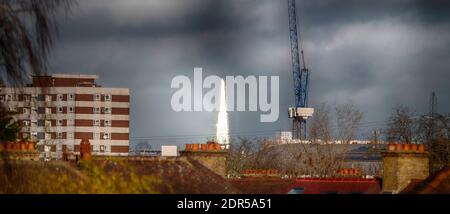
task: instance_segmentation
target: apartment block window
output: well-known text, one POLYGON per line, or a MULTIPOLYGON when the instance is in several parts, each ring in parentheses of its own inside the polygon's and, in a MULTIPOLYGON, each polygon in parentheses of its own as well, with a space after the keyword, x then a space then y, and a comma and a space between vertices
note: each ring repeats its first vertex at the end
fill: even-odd
POLYGON ((0 102, 4 102, 5 101, 5 97, 4 96, 0 96, 0 102))
POLYGON ((37 114, 38 113, 38 109, 35 107, 31 107, 31 113, 37 114))
POLYGON ((30 125, 30 121, 28 120, 24 120, 23 122, 23 126, 29 126, 30 125))
POLYGON ((10 94, 6 95, 6 101, 13 101, 13 99, 12 95, 8 95, 10 94))
POLYGON ((42 94, 38 94, 37 96, 37 100, 40 101, 45 101, 45 95, 42 94))
POLYGON ((51 138, 51 133, 45 133, 45 140, 50 140, 51 138))
POLYGON ((98 107, 94 107, 94 113, 98 113, 96 114, 100 113, 100 108, 98 107))
POLYGON ((101 95, 99 94, 95 94, 94 97, 95 102, 96 101, 100 101, 101 99, 101 95))
POLYGON ((111 95, 107 94, 105 94, 105 101, 111 101, 111 95))
POLYGON ((45 101, 48 101, 46 102, 52 101, 52 96, 50 95, 46 95, 45 97, 45 101))
POLYGON ((24 95, 23 97, 24 101, 30 101, 31 97, 28 95, 24 95))
POLYGON ((75 100, 75 94, 71 94, 73 93, 69 94, 68 95, 68 100, 72 101, 75 100))
POLYGON ((58 119, 57 121, 57 125, 60 126, 64 125, 63 124, 63 120, 62 119, 58 119))
POLYGON ((23 114, 29 114, 30 113, 30 109, 28 108, 23 108, 23 114))
POLYGON ((100 145, 100 152, 104 152, 105 150, 105 145, 100 145))
POLYGON ((110 139, 110 133, 104 133, 103 135, 103 139, 110 139))
POLYGON ((99 139, 100 137, 100 133, 97 132, 93 134, 94 139, 99 139))
POLYGON ((58 113, 62 113, 63 111, 63 107, 57 107, 57 111, 58 113))
POLYGON ((22 135, 23 139, 27 139, 29 137, 29 133, 23 133, 22 135))
POLYGON ((45 120, 45 126, 47 127, 51 127, 52 125, 51 120, 45 120))
POLYGON ((72 132, 68 132, 67 135, 67 139, 74 139, 74 133, 72 132))
POLYGON ((94 126, 100 126, 100 120, 94 120, 94 126))
POLYGON ((57 132, 57 139, 62 139, 62 132, 57 132))
POLYGON ((71 107, 68 107, 68 112, 70 113, 74 113, 75 112, 75 108, 73 106, 69 106, 71 107))
POLYGON ((51 114, 52 113, 52 109, 50 107, 46 107, 48 108, 45 108, 45 114, 51 114))
POLYGON ((104 113, 106 114, 110 114, 111 112, 111 108, 107 107, 104 109, 104 113))
POLYGON ((109 120, 105 120, 104 122, 104 126, 111 126, 111 121, 109 120))
POLYGON ((43 120, 38 120, 37 123, 38 127, 43 127, 45 125, 45 121, 43 120))
POLYGON ((38 107, 37 111, 38 109, 38 114, 45 114, 45 108, 43 107, 38 107))
POLYGON ((37 137, 39 140, 43 140, 45 137, 45 133, 43 132, 38 132, 37 135, 37 137))
POLYGON ((63 95, 62 94, 58 94, 57 97, 58 102, 59 101, 63 101, 63 95))
POLYGON ((37 139, 38 133, 36 132, 31 132, 31 138, 33 139, 37 139))
POLYGON ((17 108, 15 107, 9 107, 8 110, 12 112, 17 112, 17 108))
POLYGON ((35 101, 39 98, 38 97, 36 94, 32 94, 31 97, 32 100, 35 101))
POLYGON ((74 119, 68 119, 67 121, 67 125, 70 126, 74 126, 75 124, 74 119))

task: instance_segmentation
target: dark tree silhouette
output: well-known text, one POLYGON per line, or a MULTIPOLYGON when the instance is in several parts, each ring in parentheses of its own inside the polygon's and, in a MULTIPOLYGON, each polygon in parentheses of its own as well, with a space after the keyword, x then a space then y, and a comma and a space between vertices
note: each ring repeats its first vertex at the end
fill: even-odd
POLYGON ((13 141, 17 138, 17 134, 20 130, 20 124, 16 121, 14 121, 12 117, 13 113, 8 111, 4 108, 0 108, 0 143, 7 141, 13 141))
POLYGON ((412 143, 417 141, 417 123, 415 120, 416 114, 414 110, 412 110, 406 106, 401 105, 397 105, 394 109, 389 119, 388 127, 386 131, 386 135, 387 141, 392 142, 412 143))
POLYGON ((57 29, 56 21, 57 13, 60 9, 67 15, 75 1, 65 0, 0 0, 0 84, 22 85, 29 76, 45 73, 47 66, 47 58, 52 46, 57 29))

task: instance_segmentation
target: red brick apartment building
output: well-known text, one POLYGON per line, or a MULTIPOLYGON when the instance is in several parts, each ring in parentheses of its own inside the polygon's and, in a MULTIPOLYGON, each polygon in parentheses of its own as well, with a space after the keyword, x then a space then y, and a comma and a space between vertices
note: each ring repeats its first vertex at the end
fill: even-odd
POLYGON ((105 88, 96 84, 97 75, 54 74, 46 76, 32 76, 32 83, 22 88, 0 87, 0 103, 10 110, 18 113, 15 117, 23 126, 21 133, 22 137, 38 141, 38 145, 42 145, 52 157, 61 157, 63 150, 78 152, 81 139, 88 138, 93 148, 93 155, 128 155, 129 147, 129 129, 130 99, 129 88, 105 88))

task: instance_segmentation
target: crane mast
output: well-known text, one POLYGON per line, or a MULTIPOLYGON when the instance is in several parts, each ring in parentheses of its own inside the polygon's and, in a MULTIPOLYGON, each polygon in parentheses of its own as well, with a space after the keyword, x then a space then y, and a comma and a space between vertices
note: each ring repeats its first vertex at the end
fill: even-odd
POLYGON ((308 103, 308 94, 309 70, 306 66, 304 56, 303 49, 299 49, 299 43, 301 44, 297 28, 297 16, 296 11, 295 0, 288 0, 289 27, 291 48, 292 66, 294 89, 295 102, 294 107, 290 107, 288 111, 289 117, 293 119, 292 130, 292 137, 295 139, 306 139, 306 119, 312 115, 315 109, 311 108, 307 108, 308 103), (300 55, 301 53, 302 64, 300 64, 300 55))

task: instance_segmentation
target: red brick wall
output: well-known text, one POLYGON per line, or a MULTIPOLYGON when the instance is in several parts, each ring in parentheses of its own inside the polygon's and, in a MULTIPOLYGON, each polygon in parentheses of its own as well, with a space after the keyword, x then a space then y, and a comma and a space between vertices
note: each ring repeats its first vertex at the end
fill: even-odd
POLYGON ((76 101, 93 101, 94 99, 94 95, 92 94, 76 94, 76 101))
POLYGON ((129 146, 111 146, 111 152, 114 153, 125 153, 129 152, 129 146))
POLYGON ((129 102, 130 100, 130 96, 128 95, 112 95, 112 102, 129 102))
POLYGON ((79 126, 92 127, 93 125, 93 120, 80 119, 76 119, 75 122, 75 126, 79 126))
POLYGON ((93 133, 91 132, 76 132, 75 135, 75 139, 82 139, 84 138, 93 139, 93 133))
POLYGON ((41 76, 39 77, 33 77, 32 80, 32 85, 36 87, 51 87, 52 85, 52 81, 50 76, 41 76))
POLYGON ((129 108, 112 108, 112 114, 119 115, 129 115, 129 108))
POLYGON ((93 107, 75 107, 75 113, 78 114, 93 114, 93 107))
POLYGON ((114 140, 129 140, 129 133, 111 133, 111 139, 114 140))
POLYGON ((129 121, 121 120, 112 120, 111 122, 111 126, 114 127, 129 127, 129 121))
MULTIPOLYGON (((93 79, 87 79, 81 78, 83 79, 73 78, 54 78, 54 86, 57 87, 72 87, 77 86, 77 84, 80 83, 89 82, 90 84, 91 85, 95 83, 95 80, 93 79)), ((82 86, 83 85, 79 85, 78 86, 82 86)))

